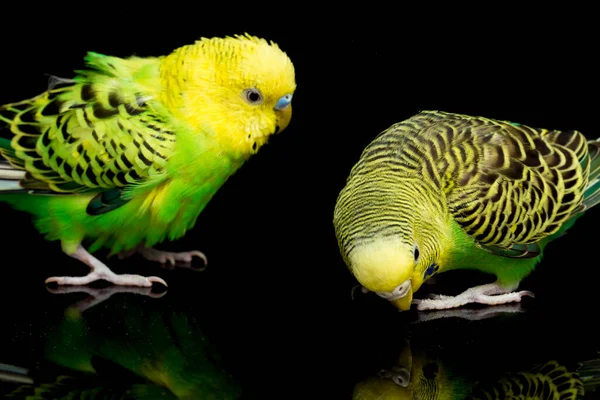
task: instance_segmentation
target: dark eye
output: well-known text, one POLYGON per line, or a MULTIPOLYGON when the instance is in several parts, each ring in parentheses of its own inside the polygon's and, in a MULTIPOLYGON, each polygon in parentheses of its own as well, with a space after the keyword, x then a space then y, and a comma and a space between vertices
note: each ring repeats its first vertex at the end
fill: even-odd
POLYGON ((263 99, 262 93, 257 89, 248 89, 244 90, 243 95, 246 101, 251 104, 258 104, 262 103, 263 99))
POLYGON ((414 249, 414 258, 415 262, 417 262, 419 258, 420 254, 419 250, 418 245, 415 244, 414 249))
POLYGON ((437 263, 434 263, 430 265, 425 272, 424 277, 425 278, 436 273, 439 269, 439 267, 437 263))

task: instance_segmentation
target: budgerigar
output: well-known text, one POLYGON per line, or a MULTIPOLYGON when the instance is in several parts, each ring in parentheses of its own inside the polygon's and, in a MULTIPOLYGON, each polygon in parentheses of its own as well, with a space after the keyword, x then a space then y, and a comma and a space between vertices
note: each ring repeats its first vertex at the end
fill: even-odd
POLYGON ((341 253, 349 269, 366 291, 371 291, 388 300, 401 310, 407 310, 414 303, 419 310, 456 308, 469 303, 494 305, 520 301, 530 291, 516 291, 522 279, 529 275, 540 260, 546 245, 563 234, 582 214, 600 201, 600 142, 586 139, 580 132, 540 129, 503 121, 435 111, 424 111, 385 130, 364 150, 338 197, 333 220, 341 253), (470 288, 456 296, 434 296, 430 299, 413 300, 413 295, 429 277, 454 269, 476 269, 496 276, 496 282, 470 288))
POLYGON ((277 44, 247 34, 221 38, 205 38, 177 49, 167 56, 148 58, 119 58, 89 52, 86 58, 87 69, 78 72, 74 79, 53 78, 49 90, 34 98, 0 107, 0 200, 33 215, 37 229, 49 240, 60 240, 64 253, 83 262, 92 269, 85 277, 51 277, 46 280, 61 285, 85 285, 100 278, 116 285, 150 287, 154 281, 167 285, 162 278, 133 275, 117 275, 90 253, 102 247, 108 248, 111 254, 129 255, 138 252, 147 259, 165 263, 190 262, 195 255, 207 261, 203 253, 196 251, 178 253, 158 251, 152 247, 165 240, 176 240, 193 227, 201 211, 226 180, 266 143, 270 135, 283 131, 290 122, 292 97, 296 87, 293 63, 277 44), (86 250, 82 244, 90 242, 86 250))
POLYGON ((354 386, 353 400, 383 399, 408 400, 416 399, 441 400, 449 399, 466 400, 554 399, 575 400, 593 397, 600 383, 600 364, 598 358, 579 362, 577 366, 568 368, 555 360, 549 360, 522 370, 506 371, 496 378, 480 380, 472 371, 477 369, 472 365, 466 370, 441 358, 434 357, 418 348, 413 351, 407 346, 399 356, 397 362, 390 367, 381 369, 377 375, 369 376, 354 386))

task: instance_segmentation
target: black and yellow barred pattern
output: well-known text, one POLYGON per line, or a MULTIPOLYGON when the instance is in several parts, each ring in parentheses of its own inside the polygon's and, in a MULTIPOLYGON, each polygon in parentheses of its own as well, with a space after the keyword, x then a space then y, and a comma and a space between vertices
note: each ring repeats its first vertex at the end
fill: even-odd
POLYGON ((490 387, 478 387, 472 395, 467 400, 525 400, 529 399, 550 400, 576 400, 583 399, 584 391, 584 387, 577 373, 568 371, 565 367, 560 365, 555 361, 551 361, 531 372, 522 372, 508 375, 490 387))
POLYGON ((130 70, 121 66, 123 62, 138 63, 138 70, 159 68, 155 59, 119 60, 121 64, 111 63, 112 57, 89 53, 86 60, 90 69, 80 72, 74 81, 63 80, 61 84, 32 99, 0 106, 0 155, 7 159, 14 168, 27 171, 26 178, 20 181, 20 185, 31 193, 77 193, 116 188, 160 178, 167 160, 174 151, 175 135, 148 105, 149 98, 143 96, 137 87, 130 70))
MULTIPOLYGON (((415 219, 432 218, 450 213, 459 225, 480 244, 505 249, 535 242, 556 232, 573 213, 583 208, 583 197, 593 160, 597 164, 600 142, 588 142, 580 132, 539 129, 507 122, 436 111, 424 111, 387 129, 366 147, 350 174, 345 188, 341 191, 335 210, 334 223, 341 248, 346 257, 358 243, 377 237, 397 235, 409 240, 415 219)), ((436 232, 425 232, 426 235, 435 236, 436 232)))

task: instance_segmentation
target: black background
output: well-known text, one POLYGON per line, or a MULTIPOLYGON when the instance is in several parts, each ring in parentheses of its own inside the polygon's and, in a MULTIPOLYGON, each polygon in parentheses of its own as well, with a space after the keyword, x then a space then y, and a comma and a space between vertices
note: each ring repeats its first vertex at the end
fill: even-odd
MULTIPOLYGON (((288 129, 276 137, 231 178, 206 207, 193 230, 176 243, 164 243, 162 249, 205 251, 210 267, 203 273, 185 270, 168 271, 137 258, 106 261, 114 271, 160 275, 170 284, 168 294, 157 302, 197 311, 229 356, 232 366, 252 385, 312 392, 322 383, 332 392, 346 393, 368 357, 382 351, 381 339, 391 344, 417 312, 399 314, 376 296, 362 296, 353 302, 349 296, 353 283, 339 255, 332 225, 333 206, 348 173, 365 146, 383 129, 426 108, 490 117, 554 129, 577 129, 590 138, 600 137, 597 120, 599 84, 598 27, 584 18, 591 12, 581 9, 572 14, 563 9, 534 11, 526 16, 523 9, 443 10, 433 5, 392 7, 369 10, 344 6, 323 9, 303 4, 257 3, 240 15, 232 16, 235 5, 225 3, 220 11, 205 10, 202 4, 148 6, 131 12, 100 3, 66 9, 22 3, 3 13, 0 26, 1 50, 0 102, 7 103, 38 95, 48 85, 46 73, 68 78, 82 65, 86 50, 118 56, 159 56, 199 38, 247 32, 276 41, 294 62, 298 87, 293 100, 293 119, 288 129)), ((7 358, 13 362, 31 363, 44 325, 61 317, 63 309, 83 296, 48 294, 43 280, 50 275, 85 274, 84 265, 62 254, 58 243, 46 243, 29 222, 29 217, 0 204, 0 234, 4 319, 2 332, 7 335, 7 358)), ((536 292, 536 300, 526 302, 541 313, 542 325, 527 324, 542 341, 553 331, 553 346, 567 341, 572 346, 593 347, 588 316, 597 315, 597 224, 600 210, 594 209, 578 222, 571 232, 549 247, 545 259, 523 285, 536 292), (573 327, 556 333, 556 325, 573 327)), ((468 324, 461 324, 430 332, 433 341, 469 335, 468 324)), ((469 278, 458 273, 449 290, 460 291, 469 278)), ((491 344, 504 336, 501 328, 487 330, 491 344)))

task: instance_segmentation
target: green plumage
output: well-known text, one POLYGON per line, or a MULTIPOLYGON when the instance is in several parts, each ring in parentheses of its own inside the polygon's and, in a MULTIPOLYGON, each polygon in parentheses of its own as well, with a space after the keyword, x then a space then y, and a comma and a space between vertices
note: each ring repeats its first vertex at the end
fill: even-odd
POLYGON ((49 239, 75 243, 80 242, 92 231, 96 240, 89 250, 93 252, 101 246, 109 246, 113 252, 129 249, 142 242, 151 246, 168 238, 172 240, 181 237, 194 222, 202 207, 236 167, 228 158, 211 157, 210 149, 218 146, 206 137, 194 135, 182 124, 173 119, 168 111, 155 97, 152 87, 159 88, 159 59, 140 59, 126 60, 90 53, 86 58, 90 70, 83 71, 72 81, 66 82, 33 99, 0 107, 0 122, 4 123, 3 137, 12 137, 9 147, 5 141, 0 153, 15 166, 24 168, 20 192, 0 196, 15 207, 37 215, 36 225, 49 239), (198 180, 207 182, 192 192, 185 181, 173 179, 178 173, 187 177, 186 171, 177 168, 190 156, 181 151, 181 144, 201 151, 205 156, 204 161, 212 166, 206 173, 191 163, 198 180), (194 201, 194 210, 180 207, 180 202, 185 199, 194 201), (148 194, 153 188, 156 194, 168 194, 167 198, 148 199, 148 194), (138 218, 137 225, 124 224, 125 219, 138 218), (160 202, 160 209, 151 206, 153 201, 160 202), (79 193, 81 196, 60 196, 79 193), (179 152, 175 152, 176 138, 179 152))
POLYGON ((79 75, 72 81, 63 80, 60 88, 54 88, 34 99, 4 106, 0 111, 0 120, 10 126, 13 136, 9 146, 3 146, 0 152, 15 165, 24 167, 32 177, 23 181, 21 185, 24 189, 40 189, 63 193, 95 192, 99 189, 122 188, 126 186, 131 190, 141 182, 151 187, 167 178, 165 168, 168 159, 174 154, 175 136, 165 109, 155 102, 147 106, 150 95, 143 95, 141 82, 155 80, 159 74, 159 64, 156 59, 141 59, 125 62, 119 59, 91 53, 85 58, 90 70, 79 71, 79 75))
POLYGON ((352 271, 366 288, 384 294, 407 279, 412 281, 413 290, 418 290, 422 282, 437 273, 454 269, 477 269, 496 275, 500 285, 511 290, 531 271, 541 258, 545 245, 565 232, 583 212, 599 203, 600 142, 587 140, 580 132, 539 129, 498 120, 433 111, 424 111, 403 122, 393 125, 369 144, 352 170, 344 188, 340 193, 334 214, 334 224, 342 255, 352 271), (381 244, 392 240, 396 243, 383 249, 381 244), (369 255, 369 247, 380 254, 376 257, 369 255), (387 265, 393 258, 396 265, 387 265))
POLYGON ((106 246, 111 254, 135 251, 154 261, 189 262, 193 256, 205 257, 201 252, 167 253, 149 249, 162 241, 180 238, 192 227, 208 202, 231 175, 274 134, 285 129, 291 118, 291 101, 295 85, 293 65, 285 53, 273 43, 247 35, 234 37, 202 39, 191 45, 177 49, 167 56, 144 58, 135 57, 121 58, 89 53, 85 59, 87 66, 72 79, 52 78, 49 90, 34 98, 0 106, 0 200, 33 215, 37 229, 50 240, 60 240, 64 251, 92 268, 93 274, 80 281, 65 277, 51 280, 59 284, 85 284, 98 278, 122 285, 149 286, 152 282, 140 276, 116 276, 81 245, 83 241, 91 242, 88 248, 91 252, 106 246))
POLYGON ((69 310, 64 319, 49 328, 44 340, 43 370, 32 374, 33 383, 17 386, 3 397, 7 399, 55 400, 96 399, 125 400, 194 399, 238 399, 241 395, 241 385, 228 371, 217 349, 200 327, 198 319, 186 312, 175 312, 158 309, 151 305, 133 302, 124 307, 119 306, 112 310, 104 308, 103 313, 88 317, 74 310, 69 310))

